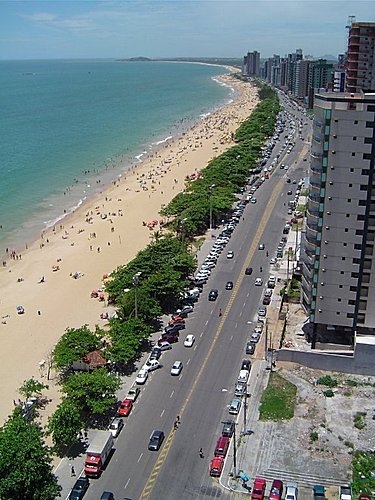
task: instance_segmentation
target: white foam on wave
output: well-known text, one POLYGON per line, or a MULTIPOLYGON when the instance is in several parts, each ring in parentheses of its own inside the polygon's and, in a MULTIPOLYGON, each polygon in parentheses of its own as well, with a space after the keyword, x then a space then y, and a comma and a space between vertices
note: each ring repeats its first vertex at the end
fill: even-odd
POLYGON ((72 213, 83 204, 86 199, 86 197, 82 197, 78 202, 78 203, 69 209, 64 213, 60 215, 55 218, 44 222, 46 228, 49 228, 54 226, 59 222, 72 213))
POLYGON ((203 119, 211 115, 211 112, 206 112, 208 113, 204 113, 200 115, 199 115, 201 119, 203 119))
POLYGON ((142 162, 142 158, 146 153, 147 155, 147 151, 144 151, 140 154, 135 156, 135 158, 139 161, 137 162, 142 162))
POLYGON ((156 142, 154 142, 153 141, 152 146, 157 146, 167 142, 172 139, 173 139, 173 136, 169 136, 165 138, 156 142))

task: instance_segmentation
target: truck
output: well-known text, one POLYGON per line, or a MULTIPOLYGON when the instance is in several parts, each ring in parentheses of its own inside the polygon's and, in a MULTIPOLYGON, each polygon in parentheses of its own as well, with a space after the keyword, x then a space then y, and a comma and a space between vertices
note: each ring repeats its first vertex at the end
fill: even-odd
POLYGON ((339 489, 339 499, 342 500, 352 500, 352 491, 350 486, 348 485, 344 485, 346 486, 340 486, 339 489))
POLYGON ((97 431, 97 432, 92 441, 89 445, 86 452, 86 456, 84 470, 86 476, 91 477, 99 477, 108 459, 112 449, 113 445, 113 437, 111 432, 107 431, 97 431))

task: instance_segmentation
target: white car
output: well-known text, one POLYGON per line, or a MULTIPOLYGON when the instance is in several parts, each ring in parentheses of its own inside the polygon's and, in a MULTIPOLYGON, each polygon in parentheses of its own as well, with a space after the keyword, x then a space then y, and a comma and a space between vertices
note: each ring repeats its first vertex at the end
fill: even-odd
POLYGON ((140 385, 146 384, 145 383, 148 377, 148 371, 144 369, 141 369, 138 373, 136 379, 136 383, 140 385))
POLYGON ((227 255, 227 259, 232 259, 234 256, 234 252, 232 251, 228 251, 227 255))
POLYGON ((183 365, 181 361, 175 361, 171 369, 171 374, 172 376, 176 376, 180 375, 181 371, 182 371, 183 365))
POLYGON ((195 336, 191 334, 188 334, 184 342, 184 346, 187 347, 192 347, 195 341, 195 336))
POLYGON ((151 359, 147 360, 145 364, 143 365, 142 370, 144 370, 148 372, 155 370, 161 367, 161 365, 158 360, 154 359, 150 360, 151 359))
POLYGON ((286 491, 285 500, 297 500, 298 496, 298 487, 297 483, 288 483, 287 486, 286 491))
POLYGON ((121 430, 124 424, 122 418, 120 418, 116 417, 112 422, 110 425, 109 429, 113 437, 117 437, 121 430))
POLYGON ((262 278, 256 278, 255 281, 255 286, 261 286, 263 285, 263 281, 262 278))

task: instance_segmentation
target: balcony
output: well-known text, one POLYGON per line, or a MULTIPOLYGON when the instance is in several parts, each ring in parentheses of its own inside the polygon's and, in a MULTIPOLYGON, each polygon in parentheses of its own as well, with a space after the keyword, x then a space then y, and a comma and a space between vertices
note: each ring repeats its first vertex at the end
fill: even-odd
POLYGON ((318 231, 308 226, 306 226, 305 232, 306 241, 316 246, 317 242, 318 231))
POLYGON ((306 226, 317 231, 318 231, 318 223, 319 219, 318 215, 314 214, 310 213, 312 212, 307 211, 306 224, 306 226))

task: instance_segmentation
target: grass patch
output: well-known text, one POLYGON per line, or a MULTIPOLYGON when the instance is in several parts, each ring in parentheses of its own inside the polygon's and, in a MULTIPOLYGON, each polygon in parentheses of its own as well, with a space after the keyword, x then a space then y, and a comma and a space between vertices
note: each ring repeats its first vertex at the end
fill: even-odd
POLYGON ((267 388, 263 392, 260 404, 260 420, 272 420, 276 421, 281 420, 288 420, 293 418, 295 405, 296 401, 297 387, 283 378, 277 372, 271 372, 267 388))
POLYGON ((319 438, 318 432, 314 431, 310 433, 310 442, 314 442, 318 440, 319 438))
POLYGON ((365 418, 367 414, 366 412, 357 412, 354 417, 354 427, 355 427, 360 430, 364 429, 366 425, 365 418))
POLYGON ((326 376, 321 377, 317 380, 317 384, 320 385, 324 385, 328 387, 332 388, 337 386, 337 380, 332 378, 330 375, 326 375, 326 376))
POLYGON ((353 497, 357 498, 360 493, 368 494, 371 496, 374 490, 375 484, 375 479, 373 475, 373 471, 375 470, 375 455, 371 453, 363 451, 357 451, 354 453, 352 466, 353 468, 353 482, 352 480, 353 497))

